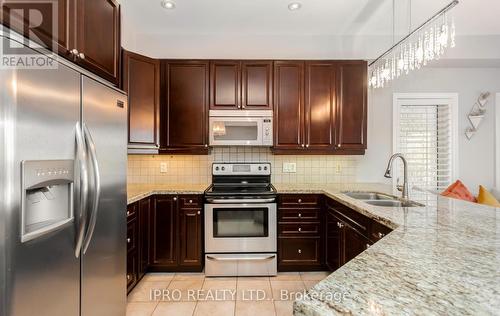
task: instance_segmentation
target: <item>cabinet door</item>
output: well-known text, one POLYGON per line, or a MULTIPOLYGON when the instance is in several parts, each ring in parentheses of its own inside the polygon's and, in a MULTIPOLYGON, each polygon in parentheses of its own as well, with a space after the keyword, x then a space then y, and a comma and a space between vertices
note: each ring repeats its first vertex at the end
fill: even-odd
POLYGON ((194 269, 201 271, 202 269, 202 255, 203 251, 202 236, 202 222, 201 209, 196 209, 180 208, 179 213, 179 265, 182 270, 183 266, 191 271, 194 269))
POLYGON ((133 289, 137 282, 137 258, 136 253, 127 253, 127 266, 126 264, 127 273, 126 277, 127 283, 127 293, 131 291, 133 289))
POLYGON ((66 57, 70 57, 69 50, 75 48, 75 18, 74 14, 75 10, 75 0, 59 0, 55 1, 39 0, 32 0, 28 1, 2 1, 2 10, 1 19, 3 24, 36 42, 45 46, 66 57), (31 14, 37 12, 41 14, 42 18, 41 24, 35 27, 30 28, 26 33, 28 22, 27 17, 31 14), (19 14, 12 14, 13 10, 24 10, 21 19, 19 14), (54 34, 54 30, 57 30, 57 34, 54 34), (56 17, 53 13, 57 13, 56 17), (53 5, 57 6, 54 9, 53 5))
POLYGON ((160 67, 159 60, 148 58, 144 56, 125 51, 123 53, 123 87, 124 91, 128 92, 129 100, 129 107, 128 124, 129 128, 128 137, 129 148, 134 153, 150 153, 151 150, 158 150, 159 146, 159 111, 160 67))
POLYGON ((327 217, 326 222, 326 264, 329 269, 333 271, 340 267, 340 249, 341 235, 341 231, 338 225, 339 221, 333 214, 332 212, 328 210, 326 216, 327 217))
POLYGON ((163 74, 162 85, 165 85, 165 91, 166 95, 164 104, 165 110, 162 109, 162 122, 166 123, 162 133, 162 149, 169 151, 190 152, 188 151, 205 150, 207 153, 208 145, 207 136, 208 116, 207 112, 208 108, 209 82, 209 66, 208 62, 198 61, 167 61, 163 66, 163 74))
POLYGON ((321 268, 321 242, 320 237, 278 237, 278 265, 279 271, 300 271, 315 270, 321 268))
POLYGON ((342 233, 343 234, 341 243, 342 247, 341 265, 345 264, 365 250, 372 244, 367 238, 357 231, 348 225, 343 222, 342 233))
POLYGON ((287 149, 302 149, 304 145, 303 136, 304 117, 303 114, 303 92, 304 62, 284 61, 276 61, 274 67, 274 150, 287 149))
POLYGON ((305 96, 306 96, 305 107, 305 121, 306 149, 315 150, 334 150, 335 134, 335 107, 336 97, 335 99, 336 77, 335 64, 331 62, 306 62, 306 68, 305 85, 306 89, 305 96))
POLYGON ((340 62, 338 67, 337 102, 337 136, 336 143, 339 148, 343 150, 359 150, 362 154, 367 147, 366 137, 367 135, 367 65, 365 61, 347 61, 345 62, 340 62))
POLYGON ((241 63, 242 85, 242 94, 241 107, 244 109, 253 109, 272 110, 272 61, 244 61, 241 63))
POLYGON ((161 271, 166 268, 177 266, 177 196, 162 195, 160 196, 156 196, 154 206, 151 213, 150 232, 150 262, 152 270, 156 269, 161 271))
POLYGON ((236 109, 241 108, 241 87, 240 83, 241 77, 241 65, 239 61, 211 61, 210 64, 211 89, 210 96, 210 109, 236 109))
POLYGON ((152 204, 150 198, 146 198, 139 202, 138 221, 138 228, 139 232, 138 239, 138 250, 139 254, 138 267, 138 275, 139 279, 142 278, 147 271, 149 263, 150 254, 149 239, 150 241, 149 235, 150 231, 149 227, 150 223, 150 212, 152 204))
POLYGON ((120 15, 118 2, 114 0, 77 0, 77 50, 84 55, 76 60, 81 65, 105 79, 113 83, 118 83, 120 58, 120 15))
POLYGON ((75 26, 73 13, 75 10, 75 0, 58 0, 54 1, 40 0, 31 0, 29 1, 2 1, 2 12, 1 19, 3 24, 36 42, 43 45, 57 53, 65 57, 69 57, 69 51, 75 47, 75 26), (42 18, 40 25, 33 26, 35 17, 34 12, 40 13, 42 18), (57 6, 56 16, 54 16, 53 4, 57 6), (29 18, 31 22, 29 32, 27 27, 26 27, 29 18), (53 24, 57 21, 57 25, 53 24), (57 33, 54 34, 55 29, 57 33))

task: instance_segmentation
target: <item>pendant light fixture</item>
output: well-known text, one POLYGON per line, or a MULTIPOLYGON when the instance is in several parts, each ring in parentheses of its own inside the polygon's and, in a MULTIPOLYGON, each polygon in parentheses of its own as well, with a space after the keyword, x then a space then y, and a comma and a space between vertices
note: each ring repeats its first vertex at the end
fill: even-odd
MULTIPOLYGON (((447 13, 459 3, 459 0, 454 0, 423 23, 369 64, 369 86, 372 88, 381 88, 387 85, 387 83, 403 75, 427 65, 431 61, 439 59, 444 53, 446 49, 455 47, 455 26, 454 19, 448 17, 447 13)), ((395 32, 393 25, 393 37, 395 32)))

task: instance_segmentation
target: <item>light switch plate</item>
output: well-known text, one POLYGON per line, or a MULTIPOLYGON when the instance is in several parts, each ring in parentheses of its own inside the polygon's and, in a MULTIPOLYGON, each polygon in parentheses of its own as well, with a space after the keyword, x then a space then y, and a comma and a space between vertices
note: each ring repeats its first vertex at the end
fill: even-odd
POLYGON ((167 164, 166 162, 162 162, 161 164, 160 162, 160 173, 167 173, 167 164))
POLYGON ((283 163, 283 173, 296 173, 296 163, 285 163, 287 162, 283 163))

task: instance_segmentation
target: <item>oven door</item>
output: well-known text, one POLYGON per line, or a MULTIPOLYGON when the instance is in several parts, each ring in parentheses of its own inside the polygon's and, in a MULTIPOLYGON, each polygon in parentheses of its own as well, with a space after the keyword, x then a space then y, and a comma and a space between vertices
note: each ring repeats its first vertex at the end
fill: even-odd
POLYGON ((209 122, 209 142, 211 146, 216 146, 220 145, 227 146, 243 145, 250 146, 263 146, 263 133, 262 135, 263 127, 263 123, 261 118, 253 117, 210 117, 209 122))
POLYGON ((276 252, 277 247, 277 209, 275 203, 239 203, 235 204, 205 204, 205 253, 211 253, 276 252))

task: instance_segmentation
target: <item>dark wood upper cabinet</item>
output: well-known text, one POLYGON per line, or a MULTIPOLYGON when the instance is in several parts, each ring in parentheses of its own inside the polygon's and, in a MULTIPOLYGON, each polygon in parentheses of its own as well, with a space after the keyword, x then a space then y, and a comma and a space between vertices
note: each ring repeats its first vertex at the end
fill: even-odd
POLYGON ((300 61, 276 61, 274 65, 274 150, 297 150, 301 149, 304 142, 304 69, 304 62, 300 61))
POLYGON ((151 270, 161 271, 177 265, 177 197, 168 195, 156 196, 154 206, 151 211, 150 224, 150 266, 151 270))
POLYGON ((117 85, 119 76, 120 52, 120 8, 118 3, 114 0, 77 0, 77 50, 82 55, 77 58, 77 62, 102 77, 117 85))
POLYGON ((311 150, 334 150, 335 135, 336 77, 336 65, 332 62, 314 62, 306 62, 305 82, 305 148, 311 150))
POLYGON ((128 122, 129 130, 128 135, 129 153, 157 153, 159 146, 159 127, 160 123, 159 119, 160 87, 160 64, 159 60, 150 58, 130 52, 123 51, 123 90, 127 92, 129 97, 129 104, 128 122))
POLYGON ((353 150, 362 150, 367 149, 367 63, 363 61, 355 61, 351 62, 339 62, 338 71, 337 100, 339 105, 337 108, 337 145, 340 149, 353 150))
POLYGON ((31 0, 28 2, 17 1, 9 2, 2 2, 2 12, 1 19, 3 24, 36 42, 54 50, 64 56, 69 56, 69 51, 75 47, 75 32, 74 13, 76 6, 76 0, 58 0, 54 2, 49 2, 45 0, 31 0), (27 10, 34 9, 41 13, 42 17, 41 24, 30 29, 31 33, 27 31, 26 27, 29 23, 29 15, 27 10), (57 23, 57 34, 54 34, 54 23, 57 23), (19 15, 20 10, 24 10, 23 14, 19 15), (57 12, 57 16, 54 16, 53 12, 57 12), (57 6, 54 11, 53 4, 57 6))
POLYGON ((239 61, 210 61, 210 79, 211 83, 210 104, 210 109, 236 109, 241 108, 241 84, 240 86, 241 77, 240 73, 241 65, 239 61))
POLYGON ((254 109, 271 110, 273 107, 273 91, 272 87, 273 63, 269 61, 241 61, 241 107, 244 109, 254 109))
POLYGON ((209 63, 205 61, 163 61, 162 68, 162 103, 161 118, 162 122, 161 147, 161 151, 165 153, 173 152, 199 154, 208 152, 208 115, 209 83, 209 63))

